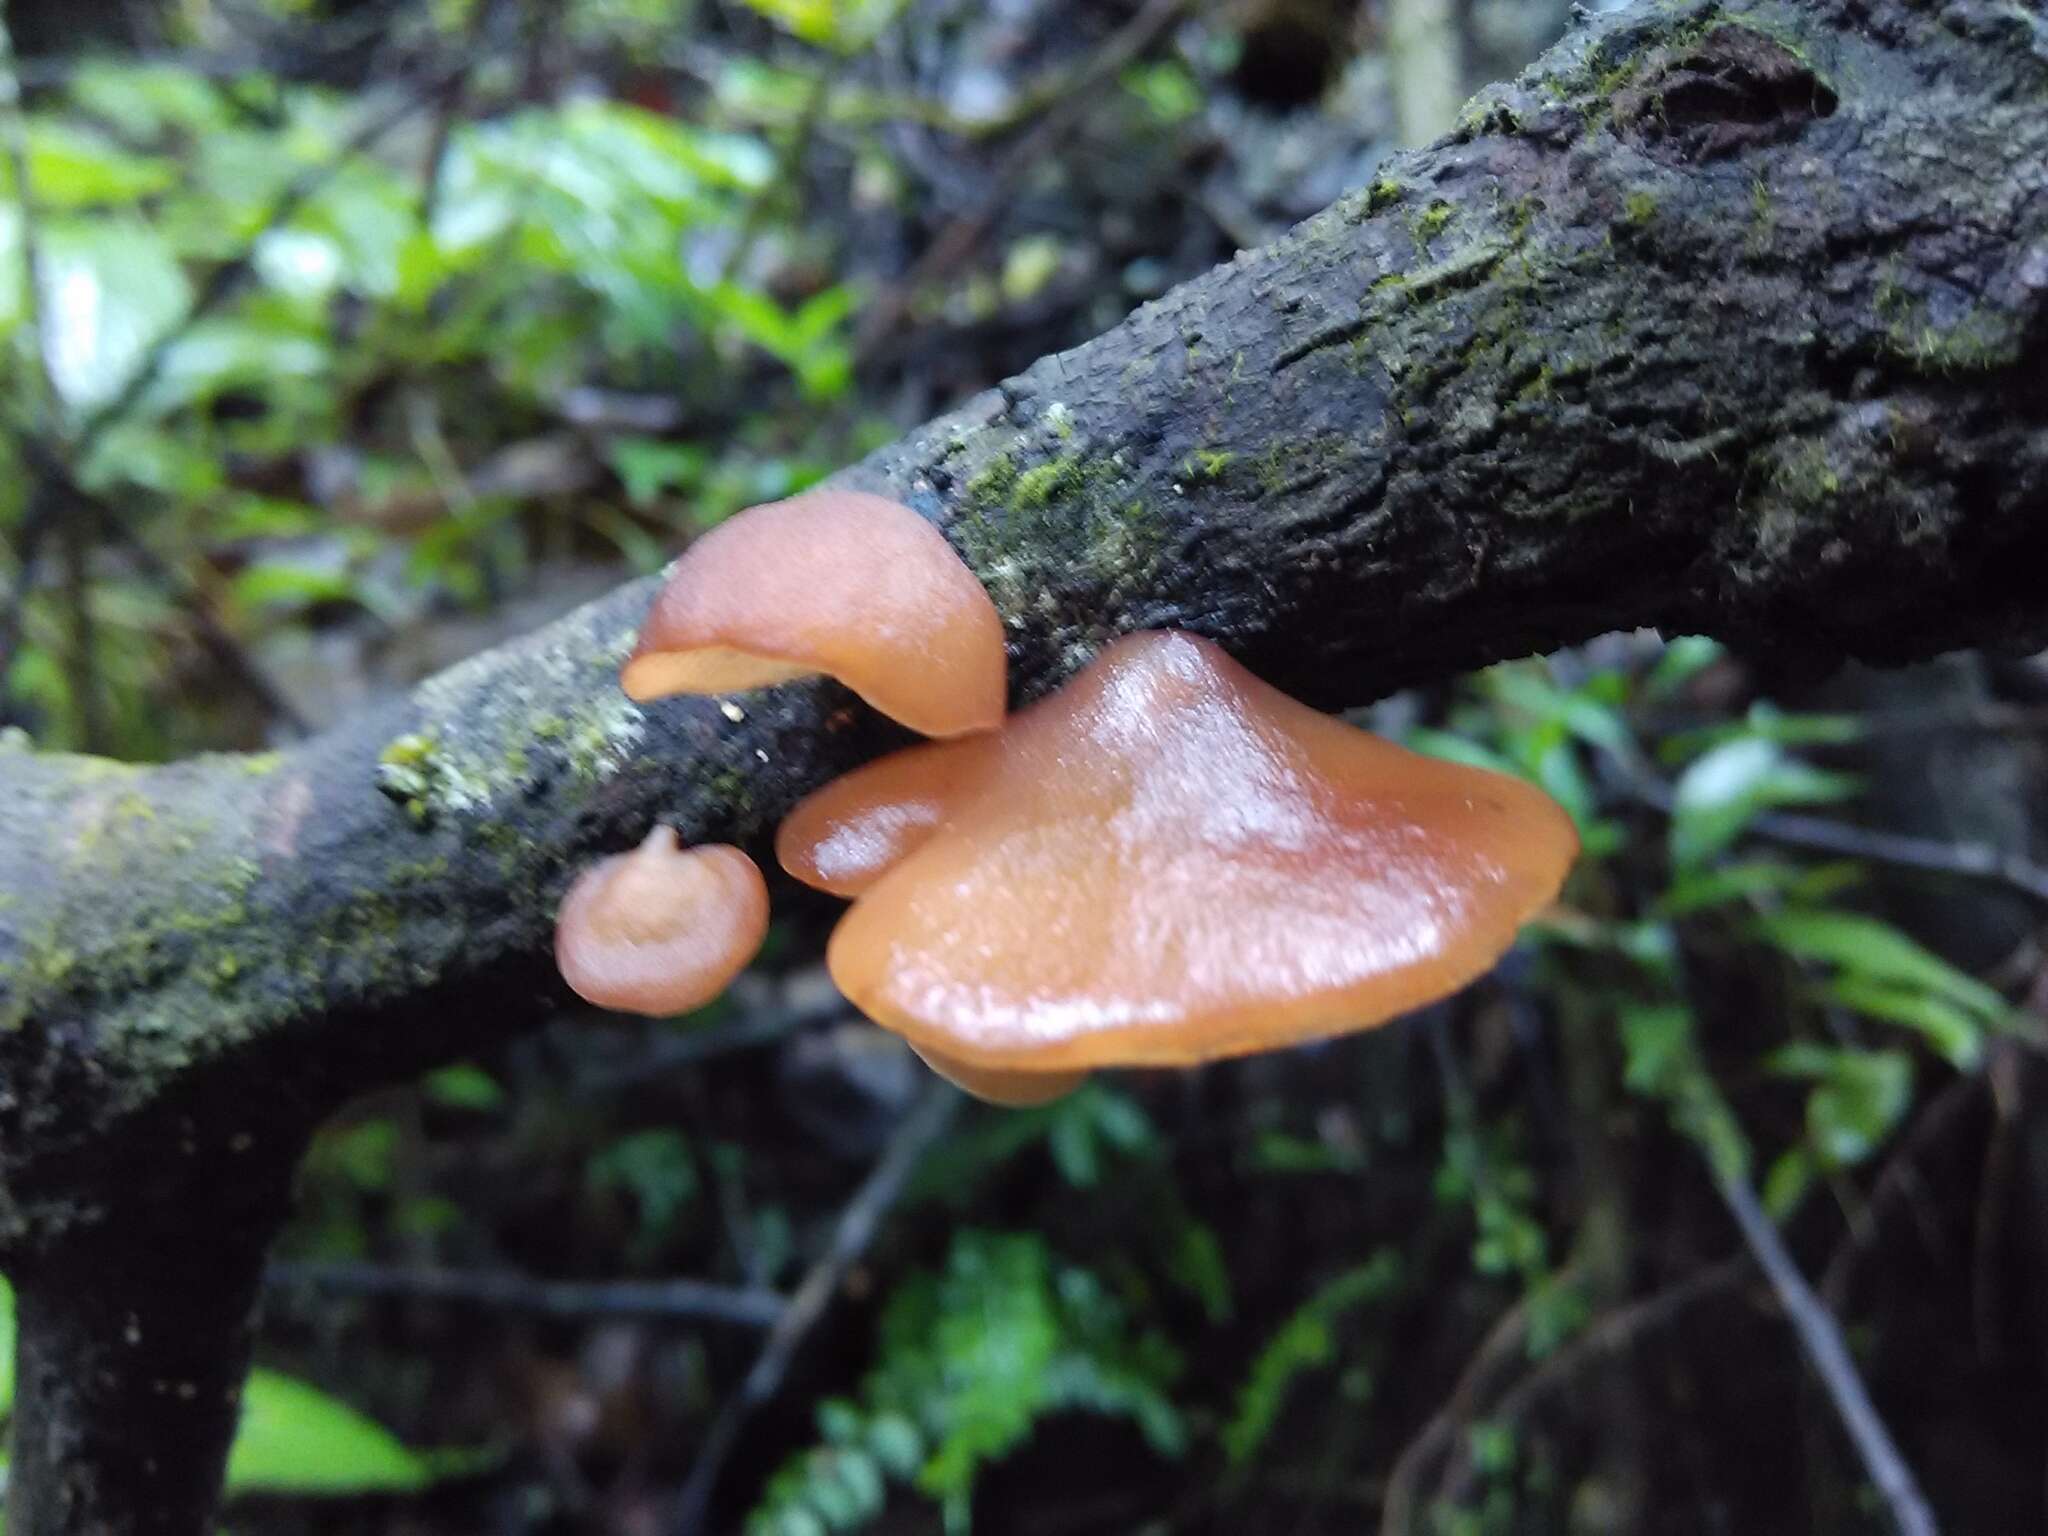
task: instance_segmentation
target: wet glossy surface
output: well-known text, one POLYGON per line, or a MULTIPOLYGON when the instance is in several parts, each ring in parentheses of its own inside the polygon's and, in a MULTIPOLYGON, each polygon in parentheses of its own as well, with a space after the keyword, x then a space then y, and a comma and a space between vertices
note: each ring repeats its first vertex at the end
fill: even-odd
POLYGON ((841 922, 828 951, 834 980, 861 1009, 924 1048, 979 1068, 1079 1069, 1108 1064, 1186 1064, 1371 1025, 1448 994, 1490 967, 1525 920, 1554 898, 1578 846, 1569 818, 1544 794, 1519 780, 1422 757, 1301 705, 1263 684, 1206 641, 1173 633, 1123 639, 1059 693, 1015 717, 997 739, 1002 755, 972 795, 955 798, 932 837, 876 881, 841 922))
POLYGON ((656 599, 620 681, 629 695, 642 701, 679 693, 726 693, 821 673, 836 677, 882 712, 925 735, 950 736, 993 728, 1005 708, 1006 660, 1001 620, 978 580, 938 531, 908 508, 880 497, 845 491, 817 491, 740 513, 698 539, 676 564, 656 599))
POLYGON ((1091 1075, 1085 1071, 1038 1072, 971 1065, 927 1047, 911 1047, 932 1071, 977 1099, 1005 1107, 1034 1107, 1058 1100, 1080 1086, 1091 1075))
POLYGON ((573 883, 562 904, 556 926, 556 959, 565 981, 584 999, 602 1007, 657 1016, 676 1014, 705 1004, 721 993, 758 952, 768 927, 768 897, 762 874, 746 854, 725 844, 683 849, 673 829, 657 826, 638 850, 601 860, 573 883))
POLYGON ((933 743, 901 750, 845 775, 798 802, 776 832, 777 859, 791 876, 810 886, 849 898, 858 895, 935 833, 948 803, 973 785, 992 759, 993 737, 981 736, 959 741, 933 743))

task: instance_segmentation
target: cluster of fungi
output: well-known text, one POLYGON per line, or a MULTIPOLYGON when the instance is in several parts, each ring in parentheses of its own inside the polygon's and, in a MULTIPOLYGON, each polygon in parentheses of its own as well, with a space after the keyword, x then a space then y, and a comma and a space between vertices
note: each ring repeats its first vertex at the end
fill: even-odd
MULTIPOLYGON (((986 592, 940 533, 911 509, 880 497, 826 489, 746 511, 696 541, 670 572, 621 677, 631 698, 731 693, 824 673, 929 740, 860 768, 800 801, 778 829, 776 855, 791 877, 852 901, 827 946, 830 975, 852 1003, 968 1092, 1006 1105, 1049 1102, 1103 1067, 1191 1065, 1370 1027, 1454 992, 1491 967, 1525 921, 1554 899, 1578 848, 1572 822, 1544 793, 1515 778, 1423 757, 1306 706, 1262 683, 1206 639, 1168 630, 1125 635, 1055 693, 1008 716, 1003 626, 986 592)), ((573 884, 557 921, 557 959, 570 986, 597 1005, 665 1016, 708 1002, 754 957, 765 932, 769 897, 760 872, 738 848, 681 845, 660 825, 637 850, 602 861, 573 884)))

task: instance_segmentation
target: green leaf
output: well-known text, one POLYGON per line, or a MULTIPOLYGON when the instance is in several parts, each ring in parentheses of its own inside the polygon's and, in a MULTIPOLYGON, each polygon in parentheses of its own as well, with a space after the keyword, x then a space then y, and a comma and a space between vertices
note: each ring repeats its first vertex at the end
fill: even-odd
POLYGON ((1699 1056, 1693 1015, 1683 1003, 1621 999, 1616 1003, 1626 1060, 1625 1083, 1632 1090, 1665 1103, 1674 1126, 1697 1146, 1724 1177, 1747 1178, 1751 1150, 1733 1111, 1699 1056))
POLYGON ((243 1393, 241 1421, 229 1459, 226 1484, 231 1492, 263 1491, 307 1495, 333 1495, 417 1491, 435 1480, 435 1463, 411 1451, 378 1424, 305 1382, 269 1370, 253 1370, 243 1393))
POLYGON ((1659 757, 1668 762, 1682 762, 1704 751, 1742 739, 1764 739, 1784 746, 1839 745, 1861 740, 1865 730, 1861 721, 1852 716, 1789 713, 1762 699, 1750 707, 1741 718, 1690 731, 1675 732, 1659 744, 1659 757))
POLYGON ((1660 915, 1680 916, 1752 897, 1782 892, 1796 886, 1807 873, 1806 867, 1780 860, 1761 859, 1713 865, 1679 872, 1656 905, 1660 915))
POLYGON ((1574 736, 1627 761, 1636 754, 1634 735, 1617 711, 1583 693, 1562 688, 1527 665, 1511 665, 1493 668, 1484 677, 1495 698, 1541 720, 1557 723, 1574 736))
POLYGON ((1643 690, 1646 698, 1653 702, 1669 697, 1725 655, 1725 648, 1718 642, 1703 636, 1680 636, 1669 641, 1658 661, 1644 681, 1643 690))
POLYGON ((170 128, 197 132, 226 127, 233 111, 219 90, 198 72, 172 64, 123 62, 107 58, 87 58, 77 61, 70 85, 71 98, 85 111, 99 117, 125 137, 138 141, 155 139, 170 128))
POLYGON ((891 17, 901 0, 743 0, 747 7, 806 42, 844 52, 853 51, 872 41, 875 30, 891 17))
POLYGON ((911 1478, 924 1461, 926 1453, 924 1439, 914 1423, 901 1414, 884 1413, 876 1415, 867 1425, 866 1446, 881 1466, 891 1475, 901 1479, 911 1478))
POLYGON ((1933 1048, 1961 1072, 1973 1069, 1982 1056, 1983 1021, 1979 1016, 1943 997, 1918 988, 1893 986, 1860 975, 1835 976, 1820 991, 1821 996, 1864 1015, 1905 1026, 1922 1034, 1933 1048))
POLYGON ((47 220, 42 232, 42 297, 52 375, 59 394, 75 408, 92 408, 117 396, 154 342, 185 314, 191 293, 182 268, 159 233, 141 220, 126 218, 86 220, 67 218, 47 220))
POLYGON ((1548 728, 1555 736, 1525 756, 1535 781, 1568 812, 1582 832, 1594 823, 1598 807, 1598 796, 1586 772, 1578 746, 1554 723, 1548 728))
POLYGON ((449 1066, 429 1074, 423 1084, 425 1095, 433 1102, 453 1108, 487 1112, 501 1108, 506 1100, 505 1090, 491 1075, 475 1065, 463 1063, 449 1066))
POLYGON ((661 497, 689 487, 702 477, 710 457, 701 445, 630 436, 613 439, 606 447, 606 455, 624 487, 629 501, 636 508, 647 509, 661 497))
POLYGON ((2013 1012, 1997 991, 1956 968, 1882 920, 1860 914, 1828 910, 1794 910, 1757 917, 1750 926, 1753 934, 1797 958, 1837 966, 1845 974, 1896 987, 1917 988, 1946 999, 1987 1022, 2006 1023, 2013 1012))
POLYGON ((1735 841, 1758 813, 1775 805, 1818 803, 1843 799, 1856 792, 1855 779, 1815 769, 1787 756, 1775 742, 1755 737, 1743 737, 1710 750, 1690 765, 1679 780, 1674 793, 1670 839, 1671 857, 1682 869, 1700 865, 1735 841))
POLYGON ((272 609, 296 611, 324 603, 356 603, 361 595, 353 576, 345 570, 296 564, 283 560, 255 563, 238 572, 230 587, 237 605, 251 610, 272 609))
POLYGON ((1912 1101, 1912 1059, 1902 1052, 1831 1048, 1802 1043, 1788 1046, 1772 1054, 1766 1063, 1774 1073, 1816 1080, 1807 1102, 1807 1132, 1810 1145, 1824 1167, 1848 1166, 1863 1160, 1896 1128, 1912 1101))
POLYGON ((1144 104, 1157 122, 1166 126, 1182 122, 1200 112, 1203 99, 1201 88, 1182 65, 1169 60, 1156 63, 1132 65, 1119 77, 1122 88, 1144 104))
POLYGON ((178 182, 178 168, 172 160, 133 154, 112 140, 86 127, 38 118, 28 126, 29 173, 38 208, 53 211, 67 211, 102 205, 129 204, 169 189, 178 182))
POLYGON ((1236 1411, 1220 1437, 1231 1466, 1244 1467, 1266 1442, 1276 1424, 1294 1382, 1303 1372, 1330 1364, 1335 1353, 1334 1326, 1344 1314, 1364 1304, 1384 1298, 1397 1286, 1401 1272, 1398 1256, 1383 1248, 1364 1264, 1337 1276, 1318 1290, 1281 1324, 1257 1355, 1238 1393, 1236 1411))
POLYGON ((208 400, 232 389, 275 390, 284 380, 320 377, 331 366, 327 346, 313 335, 290 331, 243 316, 213 318, 194 325, 168 349, 161 372, 148 398, 159 411, 208 400))
POLYGON ((13 1404, 16 1342, 16 1324, 14 1295, 10 1284, 4 1277, 0 1277, 0 1417, 10 1412, 13 1404))
POLYGON ((1777 1222, 1782 1223, 1793 1215, 1811 1187, 1815 1174, 1812 1158, 1805 1146, 1793 1146, 1773 1161, 1764 1181, 1761 1197, 1767 1213, 1777 1222))
POLYGON ((640 1227, 636 1247, 652 1250, 674 1233, 681 1219, 701 1194, 697 1165, 684 1134, 672 1128, 655 1128, 624 1136, 591 1160, 586 1174, 592 1189, 622 1189, 630 1193, 638 1209, 640 1227))
POLYGON ((1402 740, 1411 750, 1447 761, 1521 777, 1521 770, 1509 759, 1493 749, 1462 735, 1426 727, 1414 727, 1403 733, 1402 740))
POLYGON ((1190 1219, 1181 1224, 1168 1259, 1170 1278, 1201 1302, 1206 1316, 1212 1324, 1228 1321, 1233 1309, 1233 1289, 1221 1242, 1210 1225, 1190 1219))

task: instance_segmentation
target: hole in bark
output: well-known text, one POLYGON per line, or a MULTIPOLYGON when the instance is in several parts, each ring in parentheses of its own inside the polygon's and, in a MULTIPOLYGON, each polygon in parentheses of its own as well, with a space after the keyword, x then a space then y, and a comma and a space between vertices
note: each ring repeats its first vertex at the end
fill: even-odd
POLYGON ((1721 26, 1687 49, 1652 67, 1640 84, 1616 94, 1616 124, 1660 149, 1664 158, 1704 160, 1794 136, 1808 120, 1830 117, 1838 105, 1837 93, 1795 54, 1773 40, 1741 27, 1721 26))

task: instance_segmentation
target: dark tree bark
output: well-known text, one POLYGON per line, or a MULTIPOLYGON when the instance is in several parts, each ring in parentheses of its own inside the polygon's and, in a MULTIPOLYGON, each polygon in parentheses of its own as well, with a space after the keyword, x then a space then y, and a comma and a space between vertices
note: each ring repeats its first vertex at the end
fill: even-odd
MULTIPOLYGON (((2041 644, 2048 621, 2048 19, 2013 0, 1691 1, 1605 17, 1469 107, 1459 130, 1316 218, 847 470, 840 481, 903 498, 940 524, 986 582, 1008 623, 1018 696, 1049 688, 1119 631, 1174 625, 1214 636, 1275 683, 1329 705, 1624 626, 1656 625, 1817 658, 1907 659, 1959 644, 2041 644)), ((26 1397, 11 1531, 203 1529, 195 1495, 160 1522, 125 1491, 143 1433, 217 1461, 227 1422, 215 1401, 180 1424, 150 1409, 148 1378, 124 1368, 104 1329, 147 1289, 236 1365, 242 1304, 276 1213, 276 1176, 312 1123, 347 1096, 542 1021, 564 1001, 547 955, 554 901, 576 867, 668 820, 689 839, 761 843, 792 799, 891 739, 847 694, 821 683, 747 697, 739 722, 701 701, 632 707, 615 674, 651 590, 639 582, 546 630, 424 683, 411 698, 277 758, 210 758, 155 769, 0 751, 0 1255, 24 1279, 26 1397), (106 1501, 81 1518, 64 1491, 99 1486, 106 1501), (186 1232, 151 1211, 210 1211, 186 1232)))

